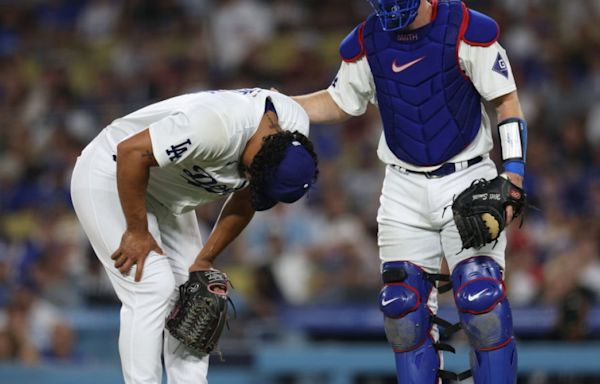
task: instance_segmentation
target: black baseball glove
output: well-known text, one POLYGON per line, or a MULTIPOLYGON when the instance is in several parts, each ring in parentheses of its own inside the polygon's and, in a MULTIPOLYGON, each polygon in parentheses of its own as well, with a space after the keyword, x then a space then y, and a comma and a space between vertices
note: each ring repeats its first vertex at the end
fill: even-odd
POLYGON ((215 269, 190 272, 188 281, 179 287, 180 298, 166 320, 166 328, 173 336, 196 353, 203 355, 209 353, 215 348, 227 320, 229 280, 223 272, 215 269))
POLYGON ((456 197, 452 205, 453 214, 463 245, 463 249, 472 248, 478 249, 488 243, 495 242, 506 225, 505 209, 508 204, 512 205, 515 218, 522 214, 527 205, 527 199, 524 191, 504 177, 499 176, 491 180, 480 179, 475 181, 465 190, 456 197))

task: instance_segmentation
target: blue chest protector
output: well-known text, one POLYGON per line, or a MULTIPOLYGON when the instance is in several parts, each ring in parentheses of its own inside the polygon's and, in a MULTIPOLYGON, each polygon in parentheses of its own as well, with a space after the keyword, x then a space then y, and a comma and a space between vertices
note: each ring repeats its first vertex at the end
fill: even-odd
POLYGON ((458 63, 458 45, 463 36, 468 18, 467 10, 460 0, 440 0, 437 5, 437 14, 433 22, 417 30, 403 33, 383 31, 377 17, 373 15, 367 19, 363 27, 364 50, 374 78, 378 102, 387 144, 391 151, 401 160, 420 166, 438 165, 447 161, 459 153, 472 142, 480 128, 481 120, 480 96, 470 81, 463 73, 458 63))

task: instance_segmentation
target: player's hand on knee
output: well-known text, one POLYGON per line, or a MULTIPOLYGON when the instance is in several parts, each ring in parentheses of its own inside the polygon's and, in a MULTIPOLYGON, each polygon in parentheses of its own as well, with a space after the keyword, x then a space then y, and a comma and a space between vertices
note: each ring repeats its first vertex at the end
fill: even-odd
POLYGON ((115 266, 122 274, 127 274, 131 269, 133 265, 137 265, 135 277, 134 281, 139 282, 142 276, 144 263, 147 256, 152 250, 162 255, 164 253, 158 245, 152 235, 148 232, 137 232, 125 231, 122 237, 121 242, 119 247, 111 256, 115 266))

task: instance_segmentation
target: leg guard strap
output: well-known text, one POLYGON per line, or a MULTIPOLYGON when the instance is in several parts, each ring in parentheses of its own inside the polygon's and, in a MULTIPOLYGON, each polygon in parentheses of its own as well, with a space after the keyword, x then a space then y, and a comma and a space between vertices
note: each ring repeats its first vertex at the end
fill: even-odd
POLYGON ((433 323, 444 328, 444 330, 440 332, 440 339, 448 339, 454 334, 462 329, 462 325, 460 322, 453 324, 441 318, 436 315, 433 315, 432 318, 433 323))

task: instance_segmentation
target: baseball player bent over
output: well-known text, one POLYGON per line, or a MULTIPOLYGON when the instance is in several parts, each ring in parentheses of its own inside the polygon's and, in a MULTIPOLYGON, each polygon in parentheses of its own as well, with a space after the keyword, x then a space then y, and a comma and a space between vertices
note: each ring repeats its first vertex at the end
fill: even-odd
POLYGON ((289 97, 262 89, 203 92, 182 95, 150 105, 112 122, 84 149, 74 168, 71 187, 72 199, 76 213, 121 302, 119 348, 124 378, 127 384, 160 384, 162 375, 161 358, 162 353, 169 384, 207 383, 208 356, 192 353, 168 332, 164 332, 166 317, 178 298, 177 288, 196 272, 210 270, 205 277, 210 281, 215 275, 211 269, 213 260, 246 226, 256 211, 269 209, 278 202, 291 203, 301 198, 315 181, 317 174, 317 158, 308 139, 309 121, 305 111, 289 97), (203 246, 194 207, 228 196, 214 229, 203 246))
POLYGON ((507 194, 521 199, 525 160, 527 129, 518 99, 514 79, 505 50, 498 44, 499 27, 492 18, 467 8, 460 0, 368 0, 376 11, 349 34, 340 45, 341 69, 328 89, 294 98, 306 109, 313 123, 332 123, 363 114, 369 102, 378 105, 383 125, 377 156, 387 165, 378 214, 378 240, 384 285, 379 296, 379 307, 383 313, 386 335, 394 350, 398 382, 402 384, 438 383, 445 377, 457 379, 464 376, 440 370, 441 354, 437 326, 441 321, 436 317, 439 271, 444 256, 452 273, 450 278, 462 326, 470 341, 472 374, 476 384, 512 384, 516 382, 517 356, 510 309, 503 281, 506 238, 502 230, 521 210, 501 198, 507 194), (500 200, 500 215, 459 217, 452 202, 474 182, 484 192, 473 194, 468 201, 481 205, 500 200), (495 105, 505 178, 499 178, 495 165, 488 155, 493 145, 491 123, 482 104, 483 99, 495 105), (495 185, 502 193, 491 192, 495 185))

